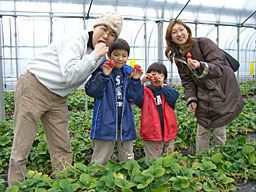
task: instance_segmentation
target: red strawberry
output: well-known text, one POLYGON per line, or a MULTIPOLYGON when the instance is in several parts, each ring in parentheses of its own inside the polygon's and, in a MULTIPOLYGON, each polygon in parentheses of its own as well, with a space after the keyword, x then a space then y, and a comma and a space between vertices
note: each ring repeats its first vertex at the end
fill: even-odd
POLYGON ((187 59, 191 58, 191 53, 189 51, 187 54, 187 59))
POLYGON ((135 71, 136 70, 142 71, 142 69, 140 65, 136 64, 134 66, 135 71))
POLYGON ((115 65, 114 61, 112 60, 109 60, 107 63, 112 69, 115 65))

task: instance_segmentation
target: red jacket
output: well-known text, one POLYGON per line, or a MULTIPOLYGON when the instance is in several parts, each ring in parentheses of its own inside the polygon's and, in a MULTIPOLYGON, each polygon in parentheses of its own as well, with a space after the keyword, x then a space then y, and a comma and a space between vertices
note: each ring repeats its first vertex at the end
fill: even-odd
POLYGON ((163 110, 164 122, 164 137, 162 136, 162 132, 160 119, 158 110, 156 105, 154 96, 152 91, 147 87, 145 87, 144 92, 144 96, 143 103, 141 111, 141 124, 140 135, 143 140, 152 141, 169 141, 173 139, 177 136, 178 128, 177 120, 174 111, 168 104, 165 100, 163 93, 161 97, 163 110))

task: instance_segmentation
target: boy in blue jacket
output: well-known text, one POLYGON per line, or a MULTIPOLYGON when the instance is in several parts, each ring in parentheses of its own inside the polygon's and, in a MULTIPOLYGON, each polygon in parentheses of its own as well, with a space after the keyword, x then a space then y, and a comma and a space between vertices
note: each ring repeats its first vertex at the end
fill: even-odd
POLYGON ((86 94, 94 98, 95 100, 92 124, 92 128, 90 136, 93 142, 93 146, 92 163, 103 164, 110 160, 114 150, 115 144, 117 147, 119 161, 128 161, 134 159, 133 146, 133 140, 136 139, 136 131, 133 112, 131 104, 135 101, 137 95, 141 95, 144 90, 140 78, 143 72, 140 70, 133 69, 130 74, 130 67, 126 64, 130 51, 130 46, 124 39, 119 39, 111 45, 108 50, 108 56, 111 60, 106 62, 94 72, 86 84, 85 87, 86 94))

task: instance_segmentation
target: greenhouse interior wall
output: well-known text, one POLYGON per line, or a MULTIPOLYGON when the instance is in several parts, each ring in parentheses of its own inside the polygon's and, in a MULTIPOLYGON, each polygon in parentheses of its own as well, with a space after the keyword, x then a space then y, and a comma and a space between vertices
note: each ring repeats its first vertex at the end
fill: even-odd
MULTIPOLYGON (((68 36, 85 29, 92 30, 92 25, 97 18, 103 13, 107 11, 116 11, 122 14, 124 19, 124 24, 120 37, 128 41, 131 47, 130 59, 141 65, 144 71, 152 62, 159 61, 165 64, 168 70, 168 78, 171 83, 180 83, 180 79, 176 67, 169 62, 164 54, 165 46, 165 32, 170 20, 179 18, 187 22, 191 29, 194 37, 207 37, 217 43, 219 47, 226 51, 239 60, 240 67, 236 74, 238 82, 255 80, 256 40, 256 18, 255 14, 256 6, 253 0, 241 0, 237 2, 222 0, 215 1, 203 0, 205 1, 187 0, 174 1, 168 0, 136 1, 132 0, 128 1, 116 0, 105 1, 101 0, 89 1, 49 0, 23 1, 16 0, 4 1, 0 0, 0 64, 1 94, 5 91, 14 91, 17 79, 26 69, 27 62, 32 59, 44 48, 53 41, 57 40, 63 36, 68 36)), ((1 97, 1 105, 3 105, 3 97, 1 97)))

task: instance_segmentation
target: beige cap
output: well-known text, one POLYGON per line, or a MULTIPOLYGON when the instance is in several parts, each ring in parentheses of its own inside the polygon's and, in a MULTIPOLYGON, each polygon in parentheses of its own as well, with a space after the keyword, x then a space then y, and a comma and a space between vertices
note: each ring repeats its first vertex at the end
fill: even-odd
POLYGON ((119 14, 115 12, 108 12, 106 13, 99 18, 98 19, 94 25, 93 27, 95 27, 99 25, 105 25, 109 27, 110 27, 116 34, 118 38, 120 34, 122 29, 123 21, 122 16, 119 14))

